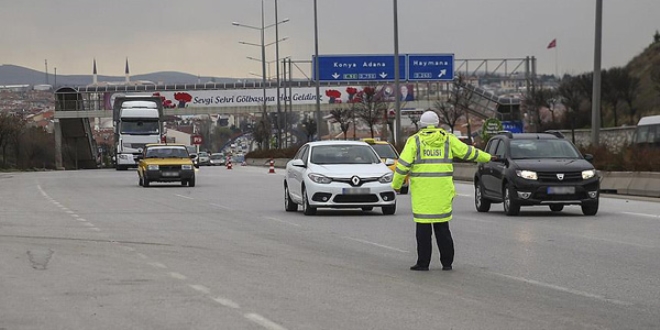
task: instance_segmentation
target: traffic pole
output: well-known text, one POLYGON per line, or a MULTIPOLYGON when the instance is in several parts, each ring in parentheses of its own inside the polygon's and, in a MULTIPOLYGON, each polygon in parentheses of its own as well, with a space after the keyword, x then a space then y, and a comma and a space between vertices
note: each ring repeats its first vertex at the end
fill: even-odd
POLYGON ((231 157, 227 157, 227 167, 226 165, 227 170, 231 170, 232 168, 231 157))

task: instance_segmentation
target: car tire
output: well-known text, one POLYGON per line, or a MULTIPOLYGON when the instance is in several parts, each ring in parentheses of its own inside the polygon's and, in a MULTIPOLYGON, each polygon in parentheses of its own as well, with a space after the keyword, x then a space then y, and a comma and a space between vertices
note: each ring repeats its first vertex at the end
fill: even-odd
POLYGON ((383 206, 382 209, 382 213, 385 215, 392 215, 396 213, 396 204, 389 206, 383 206))
POLYGON ((583 214, 586 216, 593 216, 597 214, 599 206, 599 203, 597 202, 593 203, 583 204, 581 206, 583 214))
POLYGON ((506 215, 513 216, 517 216, 520 211, 520 205, 512 198, 515 194, 515 190, 510 184, 506 184, 503 190, 503 204, 506 215))
POLYGON ((144 177, 142 181, 143 183, 143 185, 142 186, 146 188, 147 187, 149 187, 150 183, 149 179, 146 177, 144 177))
POLYGON ((289 192, 288 187, 285 183, 284 187, 284 191, 285 197, 284 195, 285 210, 288 212, 295 212, 298 210, 298 206, 291 198, 289 192))
POLYGON ((138 184, 139 186, 143 186, 143 182, 142 177, 138 175, 139 181, 138 179, 138 184))
POLYGON ((479 181, 475 183, 475 206, 477 211, 480 212, 488 212, 490 209, 491 205, 491 201, 485 198, 483 194, 483 184, 479 181))
POLYGON ((374 207, 370 207, 370 206, 368 207, 361 207, 362 211, 371 211, 375 208, 374 207))
POLYGON ((306 190, 303 186, 302 191, 302 192, 303 211, 305 215, 315 215, 317 210, 316 208, 309 205, 309 201, 306 190))
POLYGON ((196 183, 196 179, 195 176, 192 176, 188 181, 188 187, 195 187, 196 183))
POLYGON ((558 204, 554 204, 549 206, 551 211, 554 212, 561 212, 563 210, 564 206, 565 205, 558 204))
POLYGON ((400 194, 401 194, 405 195, 408 194, 409 190, 409 186, 402 186, 400 190, 400 194))

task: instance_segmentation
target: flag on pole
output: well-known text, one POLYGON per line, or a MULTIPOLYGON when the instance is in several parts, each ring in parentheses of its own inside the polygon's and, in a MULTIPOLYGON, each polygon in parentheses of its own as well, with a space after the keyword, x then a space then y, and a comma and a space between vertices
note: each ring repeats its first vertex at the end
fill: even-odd
POLYGON ((548 44, 547 49, 555 48, 557 45, 557 40, 556 38, 554 39, 548 44))

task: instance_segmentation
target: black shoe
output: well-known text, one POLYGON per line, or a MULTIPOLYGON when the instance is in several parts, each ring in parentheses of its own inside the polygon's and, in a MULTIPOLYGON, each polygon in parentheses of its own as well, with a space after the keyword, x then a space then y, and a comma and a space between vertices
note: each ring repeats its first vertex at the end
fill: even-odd
POLYGON ((427 271, 429 270, 428 266, 424 266, 418 265, 417 264, 415 265, 410 267, 410 270, 417 271, 427 271))
POLYGON ((444 271, 450 271, 452 270, 452 266, 443 266, 442 269, 444 271))

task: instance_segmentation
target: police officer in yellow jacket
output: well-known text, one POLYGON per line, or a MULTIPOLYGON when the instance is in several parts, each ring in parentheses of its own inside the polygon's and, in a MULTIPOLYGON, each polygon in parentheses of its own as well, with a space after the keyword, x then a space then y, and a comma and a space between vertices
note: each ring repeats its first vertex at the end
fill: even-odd
POLYGON ((452 175, 453 171, 452 159, 457 158, 469 161, 480 162, 487 162, 495 157, 471 146, 466 145, 453 135, 438 127, 439 119, 436 113, 432 111, 425 111, 420 118, 420 124, 422 128, 419 132, 408 139, 398 161, 396 168, 392 186, 396 191, 400 189, 407 175, 409 175, 413 217, 416 224, 417 252, 418 256, 417 263, 409 269, 413 270, 424 271, 429 269, 432 249, 432 234, 434 230, 440 253, 440 260, 444 270, 451 270, 454 256, 454 246, 448 222, 452 219, 452 204, 455 193, 452 175))

